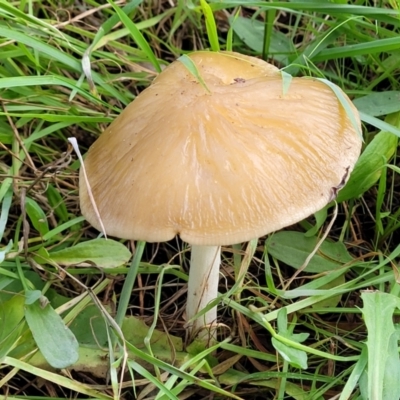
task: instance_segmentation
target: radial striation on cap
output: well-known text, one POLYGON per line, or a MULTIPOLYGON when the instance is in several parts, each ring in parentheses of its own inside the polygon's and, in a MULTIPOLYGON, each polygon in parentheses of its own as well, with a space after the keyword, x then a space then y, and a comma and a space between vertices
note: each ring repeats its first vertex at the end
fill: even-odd
MULTIPOLYGON (((177 234, 186 242, 197 245, 225 245, 246 241, 295 223, 324 207, 332 198, 332 194, 352 169, 360 153, 361 138, 333 91, 322 82, 308 78, 294 78, 285 92, 281 74, 277 68, 261 60, 235 53, 196 52, 189 55, 208 90, 199 81, 182 62, 176 61, 164 70, 120 115, 90 148, 85 161, 85 166, 92 192, 107 234, 123 238, 158 242, 170 240, 177 234)), ((80 193, 82 213, 93 226, 100 230, 100 223, 89 198, 86 183, 81 170, 80 193)), ((359 123, 358 113, 352 108, 359 123)))

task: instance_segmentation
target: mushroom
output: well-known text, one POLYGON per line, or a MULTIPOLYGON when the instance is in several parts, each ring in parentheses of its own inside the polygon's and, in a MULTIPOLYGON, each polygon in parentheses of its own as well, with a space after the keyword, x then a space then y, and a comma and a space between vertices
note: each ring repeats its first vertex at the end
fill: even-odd
MULTIPOLYGON (((218 295, 220 247, 254 239, 300 221, 328 204, 344 184, 359 155, 361 146, 360 123, 356 109, 342 92, 354 114, 351 119, 331 88, 319 80, 307 78, 293 78, 288 88, 277 68, 259 59, 231 52, 213 52, 199 51, 188 55, 197 73, 178 60, 165 69, 119 116, 89 149, 85 162, 88 181, 106 233, 116 237, 154 242, 168 241, 177 235, 192 246, 186 312, 192 330, 197 331, 217 321, 216 306, 197 318, 193 317, 218 295)), ((80 198, 82 213, 93 226, 101 231, 101 224, 89 196, 87 184, 80 171, 80 198)))

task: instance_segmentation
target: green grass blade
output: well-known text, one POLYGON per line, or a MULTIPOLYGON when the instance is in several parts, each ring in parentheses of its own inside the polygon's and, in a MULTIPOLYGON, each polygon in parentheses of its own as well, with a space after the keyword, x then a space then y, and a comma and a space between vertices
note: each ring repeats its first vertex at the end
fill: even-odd
POLYGON ((145 378, 157 388, 159 389, 158 395, 162 395, 167 396, 168 399, 175 400, 179 400, 164 384, 155 377, 147 370, 142 366, 133 360, 129 360, 131 361, 128 361, 129 366, 138 373, 145 378))
POLYGON ((362 138, 362 131, 361 131, 355 114, 354 113, 353 109, 352 109, 350 101, 344 96, 342 90, 336 85, 329 81, 325 79, 317 78, 317 79, 325 84, 330 87, 335 94, 345 111, 358 135, 362 138))
POLYGON ((10 209, 12 202, 13 195, 13 191, 12 188, 9 188, 4 197, 1 203, 0 224, 0 241, 1 243, 8 219, 10 209))
POLYGON ((65 38, 59 30, 53 26, 42 19, 36 17, 31 14, 33 13, 27 13, 23 12, 17 8, 10 4, 10 2, 6 0, 0 0, 0 10, 5 11, 19 20, 24 22, 28 24, 37 25, 35 26, 41 27, 52 32, 54 35, 65 38))
MULTIPOLYGON (((241 398, 232 393, 229 392, 218 387, 213 384, 208 380, 202 380, 190 374, 163 361, 151 356, 132 345, 126 343, 127 348, 140 359, 149 363, 183 380, 185 380, 192 384, 198 385, 198 386, 211 392, 217 393, 228 398, 232 398, 237 400, 241 400, 241 398)), ((207 350, 210 352, 214 351, 220 346, 217 345, 207 350)))
POLYGON ((180 61, 196 79, 208 93, 211 93, 207 86, 198 69, 196 65, 190 57, 186 55, 183 55, 177 59, 180 61))
POLYGON ((239 16, 240 14, 240 8, 235 14, 230 24, 230 25, 227 36, 226 45, 226 51, 233 51, 233 42, 234 26, 235 22, 239 16))
POLYGON ((315 63, 339 58, 354 57, 362 55, 377 53, 382 53, 395 51, 400 49, 400 37, 395 37, 393 38, 389 38, 374 40, 370 42, 344 46, 333 48, 323 50, 316 55, 312 57, 312 61, 315 63))
POLYGON ((272 38, 272 34, 274 26, 274 22, 276 17, 276 9, 273 9, 266 11, 266 16, 264 26, 263 50, 262 55, 263 60, 267 60, 268 55, 272 38))
MULTIPOLYGON (((22 43, 36 50, 42 57, 47 58, 56 63, 60 63, 65 66, 66 66, 75 71, 82 72, 81 62, 76 59, 67 53, 60 50, 50 45, 23 33, 0 26, 0 36, 13 40, 19 43, 22 43)), ((114 96, 126 104, 129 102, 126 97, 122 95, 110 85, 106 84, 99 74, 93 73, 93 80, 114 96)), ((68 78, 56 77, 59 79, 66 79, 68 78)), ((77 90, 76 85, 73 90, 77 90)), ((29 77, 20 77, 24 79, 29 77)), ((41 78, 40 76, 35 78, 41 78)))
POLYGON ((136 250, 126 277, 124 283, 120 297, 118 305, 117 314, 115 320, 118 325, 121 326, 127 310, 130 298, 138 271, 140 261, 142 257, 146 242, 138 241, 136 245, 136 250))
POLYGON ((366 114, 362 112, 359 112, 361 120, 372 125, 373 126, 381 130, 382 131, 384 131, 392 133, 397 136, 400 137, 400 128, 398 128, 386 122, 379 119, 366 114))
POLYGON ((56 75, 47 75, 45 76, 24 76, 5 78, 0 78, 0 89, 8 89, 16 87, 17 88, 21 87, 21 88, 29 86, 42 86, 40 85, 54 86, 58 85, 66 87, 73 90, 76 90, 85 97, 96 103, 99 102, 96 98, 84 90, 79 88, 75 85, 73 80, 56 75))
POLYGON ((162 72, 161 67, 155 55, 147 41, 143 35, 137 27, 134 22, 132 22, 122 9, 115 4, 112 0, 106 0, 111 4, 118 15, 121 21, 124 25, 130 32, 132 37, 148 58, 148 59, 153 65, 157 72, 162 72))
MULTIPOLYGON (((285 3, 280 1, 276 2, 245 1, 246 7, 258 7, 262 10, 271 9, 275 9, 285 11, 291 10, 304 13, 306 11, 337 15, 359 15, 387 23, 393 24, 396 28, 400 26, 399 15, 399 11, 394 9, 379 7, 372 7, 356 5, 340 4, 335 4, 328 2, 306 1, 300 2, 294 1, 285 3)), ((213 11, 232 7, 243 6, 244 4, 243 0, 229 0, 228 2, 220 1, 215 1, 212 5, 213 11)))
POLYGON ((41 378, 45 380, 69 389, 82 394, 87 395, 99 400, 111 400, 113 398, 96 390, 87 385, 81 383, 77 381, 60 375, 56 373, 47 371, 30 365, 29 363, 8 356, 4 356, 0 361, 1 364, 11 366, 34 375, 41 378))
POLYGON ((368 347, 364 346, 359 359, 355 364, 351 373, 340 395, 339 400, 347 400, 351 398, 351 394, 355 391, 359 382, 361 376, 364 371, 368 361, 367 348, 368 347))
POLYGON ((205 17, 207 34, 208 35, 208 39, 210 43, 212 51, 220 51, 219 41, 218 38, 218 34, 215 19, 211 8, 208 3, 204 0, 200 0, 200 3, 204 17, 205 17))

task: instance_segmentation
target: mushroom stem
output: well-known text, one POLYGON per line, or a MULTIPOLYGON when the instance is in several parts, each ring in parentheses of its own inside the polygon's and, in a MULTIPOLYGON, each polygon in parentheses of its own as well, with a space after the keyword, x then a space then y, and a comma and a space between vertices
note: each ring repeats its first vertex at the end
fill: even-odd
POLYGON ((192 320, 194 316, 203 309, 213 300, 218 296, 219 271, 221 259, 221 250, 220 246, 197 246, 193 245, 191 252, 190 272, 189 276, 187 302, 186 312, 188 321, 193 320, 189 324, 191 332, 197 332, 208 325, 216 322, 217 316, 217 307, 212 308, 196 319, 192 320))

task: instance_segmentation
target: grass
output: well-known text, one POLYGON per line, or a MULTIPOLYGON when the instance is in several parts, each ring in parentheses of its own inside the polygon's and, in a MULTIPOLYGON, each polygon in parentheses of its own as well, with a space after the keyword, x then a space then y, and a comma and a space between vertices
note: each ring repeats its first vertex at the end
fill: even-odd
POLYGON ((0 1, 0 242, 0 398, 182 399, 222 398, 251 399, 400 399, 397 381, 400 377, 398 346, 400 220, 397 146, 400 133, 400 3, 396 1, 330 1, 276 2, 236 1, 114 1, 0 1), (334 209, 329 208, 291 228, 249 243, 224 249, 219 314, 222 329, 219 342, 210 348, 186 342, 183 316, 189 249, 178 239, 162 244, 137 244, 132 295, 121 291, 136 244, 117 240, 105 241, 80 215, 77 186, 79 163, 66 139, 76 137, 83 154, 108 123, 170 62, 192 50, 209 48, 234 51, 266 58, 289 74, 315 76, 337 84, 353 99, 363 120, 364 150, 347 186, 339 194, 338 216, 323 245, 298 277, 286 287, 295 272, 300 268, 327 228, 334 209))

